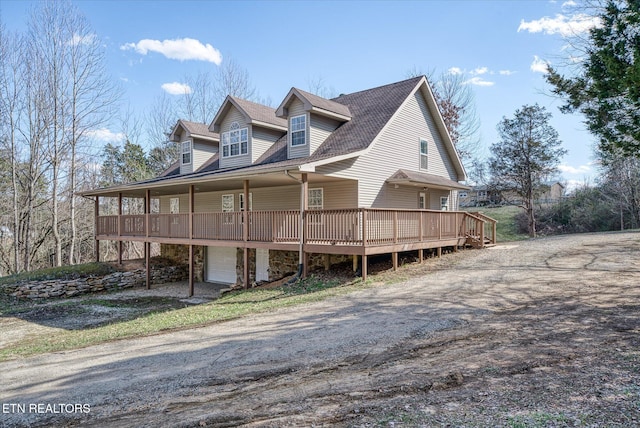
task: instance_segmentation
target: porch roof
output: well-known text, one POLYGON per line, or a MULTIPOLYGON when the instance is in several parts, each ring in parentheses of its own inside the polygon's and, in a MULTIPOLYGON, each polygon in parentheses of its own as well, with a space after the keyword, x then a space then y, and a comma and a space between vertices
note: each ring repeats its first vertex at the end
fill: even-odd
POLYGON ((436 189, 455 190, 470 190, 470 187, 449 179, 431 174, 400 169, 387 180, 387 183, 410 186, 417 187, 424 187, 436 189))

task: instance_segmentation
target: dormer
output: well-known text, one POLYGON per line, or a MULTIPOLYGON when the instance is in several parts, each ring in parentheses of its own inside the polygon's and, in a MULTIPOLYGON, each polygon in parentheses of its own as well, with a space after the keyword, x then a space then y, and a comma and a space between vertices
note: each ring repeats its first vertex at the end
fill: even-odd
POLYGON ((179 152, 180 174, 187 174, 195 172, 201 167, 218 152, 219 142, 219 137, 217 133, 210 132, 206 124, 187 121, 179 119, 168 139, 179 144, 179 152))
POLYGON ((342 124, 351 120, 351 113, 348 107, 344 105, 295 88, 292 88, 281 104, 276 110, 276 115, 281 118, 286 119, 288 123, 288 159, 310 156, 327 138, 330 134, 342 124))
POLYGON ((287 132, 287 120, 277 118, 273 108, 228 95, 209 127, 209 131, 220 134, 220 168, 225 168, 250 165, 266 152, 270 146, 287 132))

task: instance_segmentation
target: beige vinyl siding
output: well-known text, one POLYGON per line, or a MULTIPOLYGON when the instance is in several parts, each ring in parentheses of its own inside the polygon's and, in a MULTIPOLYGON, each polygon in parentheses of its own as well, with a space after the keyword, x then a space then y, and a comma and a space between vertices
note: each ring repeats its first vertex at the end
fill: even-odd
MULTIPOLYGON (((290 159, 309 156, 310 155, 309 148, 309 115, 305 112, 304 108, 304 104, 299 100, 296 97, 289 106, 288 113, 288 120, 293 117, 301 115, 306 115, 306 131, 305 136, 306 140, 306 144, 292 147, 289 140, 287 145, 288 149, 288 158, 290 159)), ((290 132, 289 137, 290 139, 290 132)))
MULTIPOLYGON (((445 177, 454 181, 458 180, 454 167, 445 149, 444 144, 430 113, 422 93, 418 91, 408 99, 368 151, 354 160, 347 160, 316 168, 318 173, 339 177, 355 179, 359 180, 359 207, 400 208, 417 207, 417 195, 419 188, 397 187, 384 182, 399 169, 405 169, 413 171, 420 171, 420 138, 428 140, 429 169, 425 172, 445 177)), ((430 204, 430 208, 439 209, 439 199, 437 205, 430 204)))
POLYGON ((250 128, 251 142, 249 148, 252 164, 272 146, 274 142, 281 138, 284 132, 262 128, 254 125, 250 128))
POLYGON ((312 155, 315 151, 341 123, 338 121, 311 113, 309 116, 310 117, 309 132, 309 136, 310 152, 312 155))
POLYGON ((220 168, 225 168, 241 166, 246 166, 251 164, 251 146, 252 142, 251 127, 246 122, 244 117, 240 111, 233 106, 232 106, 227 114, 222 121, 220 127, 220 140, 221 138, 220 147, 220 168), (222 156, 222 134, 229 131, 232 122, 237 122, 240 128, 248 127, 248 154, 236 156, 226 158, 222 156))
POLYGON ((216 143, 199 140, 194 139, 192 145, 192 165, 194 172, 198 169, 216 153, 218 152, 218 148, 216 143))
MULTIPOLYGON (((252 205, 253 211, 296 210, 300 209, 300 185, 295 185, 264 188, 249 188, 252 195, 252 205)), ((357 192, 357 181, 344 181, 339 182, 309 183, 309 188, 323 188, 324 209, 333 209, 356 208, 357 192)), ((242 188, 222 191, 197 193, 194 194, 195 212, 220 212, 222 208, 222 195, 234 194, 234 206, 236 211, 240 210, 239 195, 243 192, 242 188)), ((188 195, 180 195, 180 212, 188 212, 188 195)), ((161 203, 162 213, 169 213, 169 197, 163 197, 161 203)))

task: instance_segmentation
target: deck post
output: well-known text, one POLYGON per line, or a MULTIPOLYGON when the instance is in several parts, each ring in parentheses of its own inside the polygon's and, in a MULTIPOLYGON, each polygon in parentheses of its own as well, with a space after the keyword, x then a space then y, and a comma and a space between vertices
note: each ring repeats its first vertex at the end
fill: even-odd
POLYGON ((392 255, 393 267, 393 271, 397 271, 398 265, 398 254, 397 252, 393 252, 392 255))
POLYGON ((419 259, 419 263, 422 264, 424 260, 424 251, 423 249, 419 249, 418 252, 419 259))
POLYGON ((96 195, 95 204, 94 202, 95 230, 94 236, 95 242, 95 254, 96 262, 100 262, 100 242, 97 237, 98 237, 98 232, 99 232, 98 228, 99 208, 99 196, 96 195))
POLYGON ((189 245, 189 297, 193 297, 194 293, 194 245, 189 245))
POLYGON ((325 271, 329 271, 331 263, 331 254, 324 254, 324 269, 325 271))
POLYGON ((397 243, 398 241, 398 212, 394 210, 393 213, 393 237, 394 241, 392 242, 397 243))
MULTIPOLYGON (((123 212, 122 201, 122 193, 118 193, 118 236, 121 237, 122 231, 122 216, 123 212)), ((122 266, 123 258, 122 260, 123 248, 123 243, 121 239, 120 239, 117 246, 118 248, 118 264, 122 266)))
POLYGON ((352 257, 353 264, 352 267, 353 271, 356 272, 358 268, 358 255, 354 254, 352 257))
POLYGON ((437 250, 437 257, 440 258, 441 258, 442 254, 442 247, 438 247, 437 250))
POLYGON ((151 288, 150 259, 150 242, 146 242, 144 243, 145 263, 145 270, 146 268, 145 275, 146 289, 150 289, 151 288))
POLYGON ((243 287, 244 289, 248 289, 250 275, 249 270, 249 249, 245 246, 243 249, 243 287))
POLYGON ((362 256, 362 281, 366 281, 367 277, 367 272, 368 256, 364 254, 362 256))

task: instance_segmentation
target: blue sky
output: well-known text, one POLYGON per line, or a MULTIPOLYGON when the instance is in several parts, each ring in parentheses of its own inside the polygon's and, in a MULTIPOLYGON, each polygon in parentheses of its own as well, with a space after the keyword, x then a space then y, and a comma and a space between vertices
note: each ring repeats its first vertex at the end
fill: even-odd
MULTIPOLYGON (((306 90, 310 81, 321 79, 338 93, 348 93, 405 79, 412 69, 463 73, 464 79, 474 90, 484 156, 488 155, 490 145, 497 140, 496 126, 503 116, 509 117, 524 104, 540 103, 554 115, 552 122, 568 152, 561 162, 562 178, 569 183, 592 181, 598 170, 591 164, 594 138, 583 129, 582 117, 562 115, 557 108, 562 102, 547 95, 549 88, 544 79, 544 60, 558 65, 567 54, 564 34, 581 31, 594 23, 579 14, 572 1, 484 1, 480 0, 384 2, 302 1, 85 1, 74 3, 88 19, 105 46, 109 70, 125 89, 124 102, 140 113, 148 109, 169 83, 184 83, 184 76, 214 69, 230 58, 247 70, 252 82, 263 98, 270 98, 276 106, 293 86, 306 90)), ((33 1, 1 0, 0 18, 10 30, 23 30, 33 1)))

